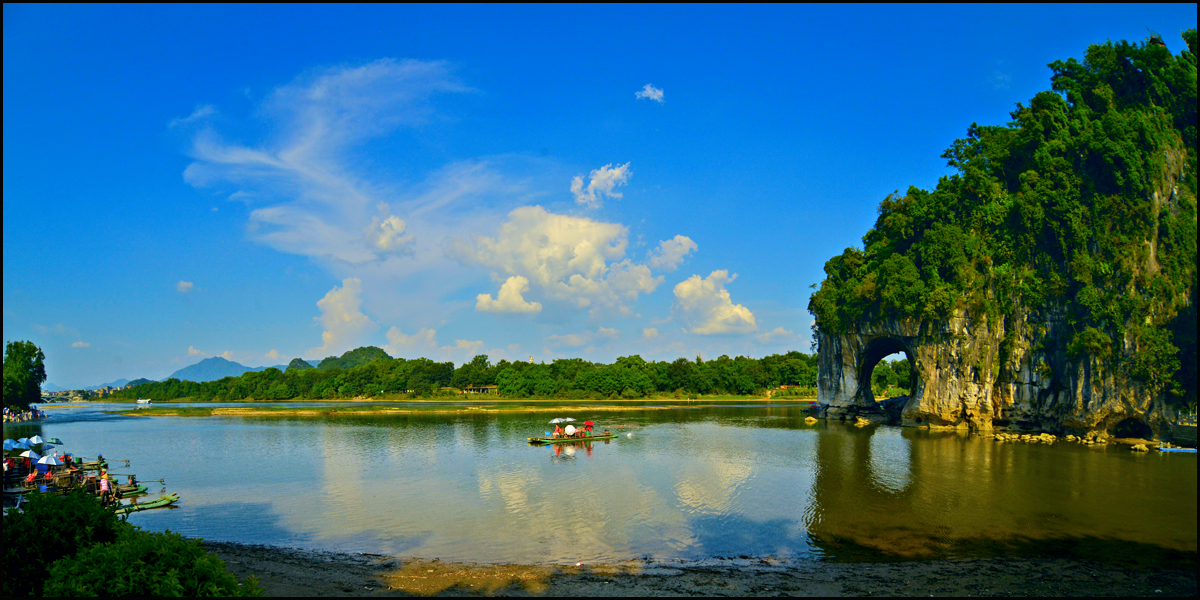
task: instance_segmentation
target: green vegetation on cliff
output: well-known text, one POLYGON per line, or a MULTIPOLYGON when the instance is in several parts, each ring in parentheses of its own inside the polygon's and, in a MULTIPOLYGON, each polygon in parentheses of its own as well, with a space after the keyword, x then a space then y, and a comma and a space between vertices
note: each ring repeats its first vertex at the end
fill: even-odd
POLYGON ((443 387, 461 388, 494 385, 500 395, 510 398, 544 397, 571 398, 640 398, 656 394, 755 394, 780 385, 816 387, 817 368, 815 356, 793 351, 760 359, 722 356, 709 361, 680 358, 672 362, 648 362, 637 356, 620 357, 611 366, 578 359, 558 359, 547 365, 502 360, 493 365, 484 354, 456 368, 452 362, 439 363, 426 358, 411 359, 391 358, 380 348, 366 347, 350 351, 339 358, 327 358, 316 369, 288 368, 286 372, 273 368, 202 383, 175 379, 148 383, 112 394, 113 398, 148 398, 156 400, 187 398, 201 401, 254 399, 261 400, 354 398, 406 393, 415 396, 433 396, 443 387))
POLYGON ((826 277, 808 305, 820 330, 834 334, 849 330, 856 322, 898 318, 944 320, 958 308, 995 318, 1045 307, 1062 307, 1073 335, 1064 348, 1071 357, 1092 356, 1159 390, 1195 397, 1196 203, 1196 30, 1183 32, 1188 49, 1173 56, 1157 37, 1141 44, 1114 42, 1090 46, 1083 61, 1052 62, 1051 90, 1036 94, 1027 107, 1019 103, 1006 126, 974 125, 942 155, 957 172, 940 180, 932 192, 913 187, 883 199, 875 226, 864 235, 862 249, 849 248, 825 264, 826 277))

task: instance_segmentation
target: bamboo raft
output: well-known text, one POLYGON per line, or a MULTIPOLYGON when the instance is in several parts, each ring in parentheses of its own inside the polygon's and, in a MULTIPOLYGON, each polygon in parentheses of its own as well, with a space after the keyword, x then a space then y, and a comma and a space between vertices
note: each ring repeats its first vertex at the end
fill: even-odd
POLYGON ((162 496, 158 499, 142 503, 133 503, 122 506, 116 510, 116 514, 121 515, 139 511, 168 506, 179 500, 178 492, 162 496))
POLYGON ((526 439, 532 444, 550 444, 574 442, 584 442, 596 440, 607 440, 619 437, 617 434, 611 434, 607 435, 596 435, 584 437, 548 438, 530 437, 526 439))

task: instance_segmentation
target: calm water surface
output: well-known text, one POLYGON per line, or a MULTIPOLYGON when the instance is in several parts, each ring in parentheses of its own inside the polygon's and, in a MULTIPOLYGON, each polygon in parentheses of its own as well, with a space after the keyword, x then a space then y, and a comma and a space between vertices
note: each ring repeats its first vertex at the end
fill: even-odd
POLYGON ((1134 454, 1122 447, 997 443, 988 438, 876 425, 860 429, 835 423, 804 426, 801 407, 721 406, 592 414, 564 412, 623 434, 618 440, 568 447, 530 447, 524 439, 548 430, 546 413, 315 418, 141 418, 107 415, 101 411, 129 405, 51 406, 51 418, 38 425, 4 426, 5 437, 61 437, 65 450, 89 457, 103 452, 115 473, 135 473, 143 480, 165 479, 166 490, 182 495, 178 508, 134 513, 129 521, 151 530, 167 529, 210 540, 482 562, 551 563, 618 561, 632 558, 695 559, 748 556, 824 560, 898 560, 1016 555, 1070 556, 1151 565, 1196 565, 1197 455, 1134 454))

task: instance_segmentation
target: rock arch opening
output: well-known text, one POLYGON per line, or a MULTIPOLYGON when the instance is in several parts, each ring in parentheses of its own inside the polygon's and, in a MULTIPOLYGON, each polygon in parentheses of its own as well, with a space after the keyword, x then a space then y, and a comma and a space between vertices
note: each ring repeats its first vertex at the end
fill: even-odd
POLYGON ((1151 428, 1141 420, 1133 417, 1130 417, 1118 422, 1112 427, 1111 432, 1114 437, 1121 438, 1134 438, 1147 439, 1151 438, 1153 433, 1151 428))
POLYGON ((893 337, 879 337, 870 341, 863 352, 858 374, 861 393, 859 403, 863 406, 874 406, 880 401, 888 398, 876 398, 873 388, 878 387, 884 388, 893 386, 906 389, 905 402, 917 391, 917 371, 912 352, 903 340, 893 337), (885 360, 899 359, 902 355, 908 362, 897 365, 902 369, 907 367, 907 373, 895 373, 889 364, 886 373, 876 373, 876 369, 885 360))

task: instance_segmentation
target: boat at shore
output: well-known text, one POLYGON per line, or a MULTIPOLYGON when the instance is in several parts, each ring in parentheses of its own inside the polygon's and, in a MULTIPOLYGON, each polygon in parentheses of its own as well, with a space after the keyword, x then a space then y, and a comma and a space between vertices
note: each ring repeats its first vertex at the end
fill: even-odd
POLYGON ((584 442, 598 440, 607 440, 619 437, 617 434, 610 434, 606 435, 597 435, 582 437, 550 438, 530 437, 526 439, 532 444, 551 444, 575 442, 584 442))
POLYGON ((162 496, 158 499, 147 502, 123 505, 116 510, 116 514, 121 515, 156 508, 166 507, 178 501, 179 497, 178 493, 173 493, 162 496))

